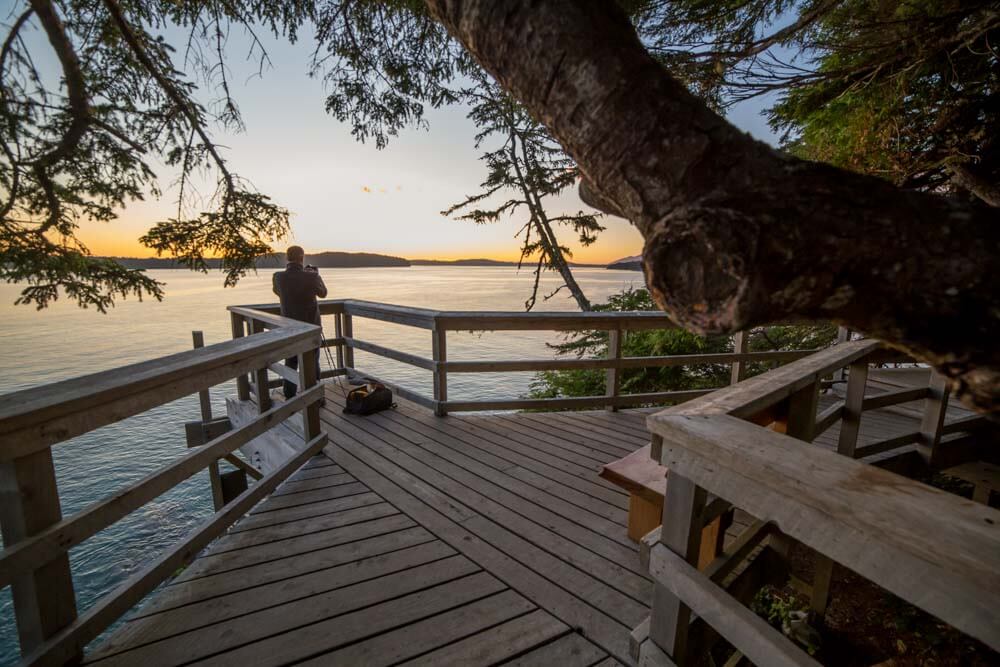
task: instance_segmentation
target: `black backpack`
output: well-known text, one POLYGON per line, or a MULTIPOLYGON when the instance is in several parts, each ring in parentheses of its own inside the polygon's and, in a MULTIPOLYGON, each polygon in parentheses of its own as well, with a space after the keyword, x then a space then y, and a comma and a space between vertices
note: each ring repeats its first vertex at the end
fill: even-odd
POLYGON ((346 405, 343 411, 346 414, 369 415, 394 407, 393 396, 392 392, 382 384, 371 384, 351 390, 346 396, 346 405))

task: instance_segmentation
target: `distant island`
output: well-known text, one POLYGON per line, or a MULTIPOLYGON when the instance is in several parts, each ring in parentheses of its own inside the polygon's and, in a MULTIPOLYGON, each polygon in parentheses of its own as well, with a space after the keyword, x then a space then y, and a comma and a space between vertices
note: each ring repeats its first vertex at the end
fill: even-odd
POLYGON ((607 269, 621 270, 642 271, 642 259, 641 255, 636 255, 619 259, 607 265, 607 269))
MULTIPOLYGON (((367 252, 351 252, 327 251, 306 256, 306 263, 322 268, 360 268, 383 267, 438 266, 482 267, 513 267, 519 264, 515 261, 508 261, 477 258, 450 260, 420 259, 407 259, 399 257, 367 252)), ((106 257, 130 269, 165 269, 182 268, 174 259, 153 257, 149 258, 106 257)), ((256 263, 257 269, 278 268, 284 266, 284 254, 278 253, 259 258, 256 263)), ((209 259, 205 261, 210 269, 220 269, 223 262, 219 259, 209 259)), ((603 264, 570 263, 572 267, 589 268, 604 268, 603 264)), ((618 265, 638 258, 624 258, 613 263, 605 268, 633 268, 618 265)), ((637 262, 635 269, 640 269, 637 262)))

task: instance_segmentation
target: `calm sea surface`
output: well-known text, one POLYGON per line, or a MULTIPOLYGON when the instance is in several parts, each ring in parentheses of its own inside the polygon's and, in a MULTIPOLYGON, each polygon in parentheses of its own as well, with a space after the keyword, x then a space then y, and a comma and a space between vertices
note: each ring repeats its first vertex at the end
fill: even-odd
MULTIPOLYGON (((43 311, 11 306, 19 291, 18 286, 0 283, 0 395, 174 353, 191 348, 191 330, 202 330, 208 345, 231 337, 226 305, 273 302, 270 270, 243 279, 237 288, 223 289, 220 273, 204 275, 181 270, 153 270, 150 274, 167 285, 164 302, 127 300, 105 316, 63 300, 43 311)), ((64 516, 75 512, 158 469, 186 452, 182 423, 199 418, 198 398, 193 395, 56 446, 53 450, 64 516)), ((79 611, 85 610, 212 512, 207 476, 203 473, 188 480, 70 552, 79 611)), ((409 268, 322 269, 331 298, 352 298, 448 310, 521 310, 531 284, 530 272, 507 267, 413 267, 409 268)), ((561 340, 555 332, 449 332, 448 349, 449 360, 540 358, 553 356, 546 344, 561 340)), ((449 376, 449 398, 461 400, 518 396, 527 393, 531 373, 455 374, 449 376)), ((355 318, 355 337, 430 357, 430 331, 355 318)), ((588 297, 596 303, 629 286, 643 286, 641 273, 579 268, 574 273, 588 297)), ((357 351, 356 367, 430 395, 430 373, 357 351)), ((9 588, 0 592, 0 665, 14 664, 17 654, 17 641, 9 588)), ((539 300, 536 310, 576 310, 565 290, 548 301, 539 300)), ((230 384, 213 389, 212 398, 217 414, 224 414, 224 398, 235 390, 230 384)), ((558 284, 552 276, 544 281, 540 293, 551 293, 558 284)))

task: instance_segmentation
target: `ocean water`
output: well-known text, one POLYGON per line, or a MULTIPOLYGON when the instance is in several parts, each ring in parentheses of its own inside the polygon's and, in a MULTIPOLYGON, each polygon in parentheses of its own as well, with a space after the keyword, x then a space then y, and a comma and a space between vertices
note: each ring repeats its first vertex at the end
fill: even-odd
MULTIPOLYGON (((223 289, 221 273, 199 274, 183 270, 153 270, 149 274, 166 284, 164 302, 124 300, 106 315, 80 308, 64 298, 43 311, 12 305, 20 288, 0 282, 0 395, 191 349, 191 330, 203 330, 206 344, 221 342, 231 337, 227 305, 273 302, 270 270, 245 278, 235 288, 223 289)), ((155 471, 186 452, 183 423, 199 418, 198 396, 189 396, 53 447, 62 511, 66 517, 155 471)), ((195 476, 70 551, 78 609, 81 613, 212 513, 207 472, 195 476)), ((331 298, 351 298, 447 310, 522 310, 532 282, 531 272, 507 267, 414 267, 408 268, 322 269, 331 298)), ((448 360, 543 358, 554 356, 548 345, 561 339, 556 332, 448 332, 448 360)), ((456 400, 516 397, 528 392, 532 373, 449 375, 449 398, 456 400)), ((355 317, 354 337, 430 357, 430 331, 355 317)), ((354 364, 360 369, 430 395, 430 372, 357 351, 354 364)), ((641 273, 579 268, 574 273, 588 297, 596 303, 627 286, 643 286, 641 273)), ((0 592, 0 666, 16 663, 18 647, 9 588, 0 592)), ((535 311, 575 311, 575 304, 564 290, 546 302, 540 297, 535 311)), ((224 398, 236 392, 231 382, 211 390, 215 414, 224 414, 224 398)), ((542 282, 540 294, 549 294, 560 284, 551 275, 542 282)))

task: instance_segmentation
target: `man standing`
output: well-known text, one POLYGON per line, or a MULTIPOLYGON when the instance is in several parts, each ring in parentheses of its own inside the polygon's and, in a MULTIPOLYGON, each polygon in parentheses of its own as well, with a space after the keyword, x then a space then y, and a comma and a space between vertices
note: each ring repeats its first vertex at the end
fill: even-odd
MULTIPOLYGON (((290 246, 286 253, 287 264, 285 271, 278 271, 273 274, 273 291, 280 298, 281 316, 321 326, 321 321, 317 298, 326 298, 328 291, 316 267, 304 265, 304 249, 299 246, 290 246)), ((296 385, 286 379, 283 384, 284 395, 287 400, 296 394, 296 385)), ((286 367, 297 370, 298 358, 293 357, 285 360, 286 367)), ((319 359, 317 354, 317 378, 319 374, 319 359)))

